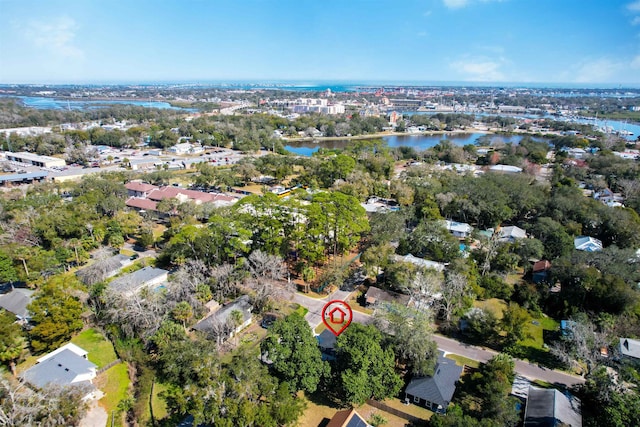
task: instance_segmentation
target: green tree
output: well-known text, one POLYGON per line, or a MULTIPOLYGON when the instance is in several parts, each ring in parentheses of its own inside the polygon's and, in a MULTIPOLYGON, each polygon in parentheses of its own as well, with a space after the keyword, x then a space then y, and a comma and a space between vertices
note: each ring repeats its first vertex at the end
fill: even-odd
POLYGON ((0 362, 9 364, 11 371, 15 377, 16 373, 16 362, 21 356, 25 347, 25 343, 21 326, 15 322, 15 318, 16 317, 0 308, 0 362))
POLYGON ((193 310, 190 304, 186 301, 181 301, 172 309, 171 313, 173 318, 177 321, 181 322, 183 327, 186 329, 186 322, 193 317, 193 310))
POLYGON ((31 345, 36 352, 47 351, 58 347, 71 338, 74 333, 83 328, 81 317, 83 310, 82 303, 71 293, 74 287, 78 287, 77 279, 69 276, 63 276, 50 281, 41 288, 33 302, 28 306, 32 321, 35 325, 29 332, 31 345))
POLYGON ((400 304, 392 303, 376 311, 374 318, 379 327, 388 332, 394 344, 397 358, 401 363, 405 363, 414 375, 432 375, 437 357, 437 346, 432 337, 432 316, 428 312, 404 306, 400 304))
POLYGON ((18 279, 17 273, 14 267, 12 259, 3 251, 0 251, 0 283, 13 282, 18 279))
POLYGON ((337 360, 336 380, 339 386, 340 399, 345 403, 356 404, 363 404, 368 398, 383 399, 396 395, 402 386, 402 379, 395 370, 395 357, 393 349, 389 347, 382 349, 382 335, 374 326, 357 324, 353 324, 337 338, 336 344, 337 360))
POLYGON ((499 323, 502 332, 505 333, 504 342, 506 347, 513 345, 517 342, 526 338, 528 334, 527 331, 527 327, 531 320, 531 317, 527 311, 514 302, 510 302, 506 309, 503 312, 503 317, 499 323))
POLYGON ((329 367, 327 363, 322 361, 322 357, 312 330, 306 320, 296 312, 282 319, 278 319, 270 328, 268 335, 261 345, 262 352, 272 361, 271 368, 279 378, 286 382, 292 387, 292 391, 303 390, 312 394, 316 389, 322 378, 329 375, 329 367))

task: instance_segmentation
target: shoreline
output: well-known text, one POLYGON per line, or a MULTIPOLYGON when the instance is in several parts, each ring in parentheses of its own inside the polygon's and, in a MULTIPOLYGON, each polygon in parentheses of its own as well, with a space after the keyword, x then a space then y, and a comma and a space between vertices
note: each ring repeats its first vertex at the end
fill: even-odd
POLYGON ((414 136, 452 135, 459 135, 479 133, 486 134, 494 134, 500 131, 498 130, 492 130, 472 128, 462 130, 446 131, 428 131, 408 133, 404 132, 381 132, 370 134, 345 136, 325 137, 306 137, 292 138, 282 137, 281 140, 286 143, 305 142, 312 142, 319 143, 325 141, 342 141, 351 140, 374 139, 395 136, 405 136, 409 137, 414 136))

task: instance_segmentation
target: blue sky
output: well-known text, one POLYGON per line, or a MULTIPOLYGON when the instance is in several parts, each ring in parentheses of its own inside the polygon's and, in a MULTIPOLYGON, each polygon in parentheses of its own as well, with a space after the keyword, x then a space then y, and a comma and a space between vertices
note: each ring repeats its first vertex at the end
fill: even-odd
POLYGON ((227 0, 0 0, 0 83, 99 83, 177 81, 191 82, 253 80, 311 81, 426 82, 511 82, 640 85, 640 0, 227 0))

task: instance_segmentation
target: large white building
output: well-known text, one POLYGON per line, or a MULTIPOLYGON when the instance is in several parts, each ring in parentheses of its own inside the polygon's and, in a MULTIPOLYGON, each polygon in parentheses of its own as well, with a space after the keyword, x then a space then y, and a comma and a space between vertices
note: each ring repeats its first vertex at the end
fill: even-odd
POLYGON ((56 167, 64 167, 66 164, 65 160, 59 158, 47 156, 43 156, 31 153, 25 152, 18 152, 14 153, 10 152, 7 152, 6 155, 7 160, 30 165, 41 167, 45 167, 49 168, 56 167))

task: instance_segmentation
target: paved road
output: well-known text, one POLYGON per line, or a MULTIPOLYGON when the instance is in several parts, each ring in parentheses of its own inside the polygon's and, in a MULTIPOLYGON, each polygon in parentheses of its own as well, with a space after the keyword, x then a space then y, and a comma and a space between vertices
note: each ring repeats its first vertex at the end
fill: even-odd
MULTIPOLYGON (((583 377, 576 376, 560 371, 544 368, 526 361, 515 359, 515 371, 519 374, 529 379, 536 380, 536 379, 559 385, 569 386, 586 382, 583 377)), ((439 349, 451 353, 458 354, 477 361, 486 362, 494 356, 498 354, 496 351, 482 348, 463 343, 453 339, 439 335, 433 335, 433 339, 437 344, 439 349)))
MULTIPOLYGON (((561 371, 547 369, 523 360, 515 359, 515 371, 526 378, 534 380, 541 380, 552 384, 568 386, 585 382, 582 377, 571 375, 561 371)), ((449 353, 459 354, 470 359, 482 362, 487 362, 499 352, 466 344, 450 338, 434 334, 433 338, 439 349, 449 353)), ((314 330, 322 321, 321 315, 322 309, 327 302, 333 300, 347 301, 352 293, 339 290, 322 299, 312 298, 296 292, 292 300, 305 307, 309 310, 305 318, 314 330)), ((354 310, 352 322, 367 324, 371 322, 371 316, 354 310)))

